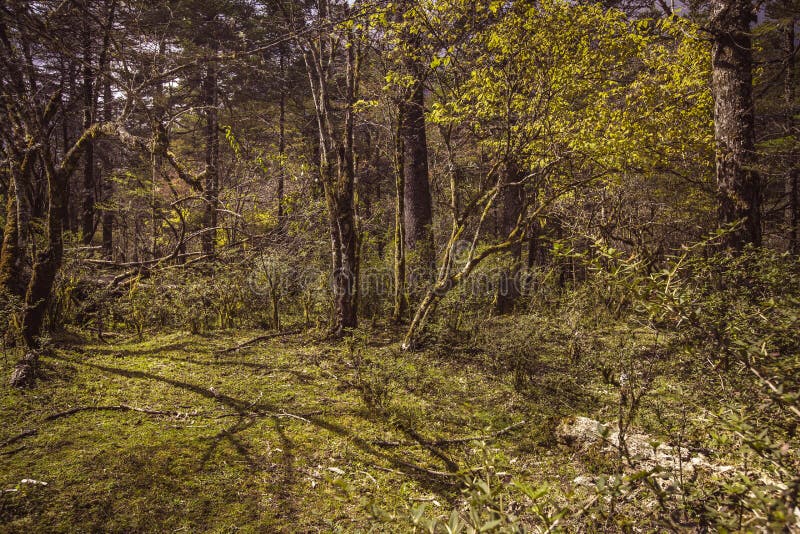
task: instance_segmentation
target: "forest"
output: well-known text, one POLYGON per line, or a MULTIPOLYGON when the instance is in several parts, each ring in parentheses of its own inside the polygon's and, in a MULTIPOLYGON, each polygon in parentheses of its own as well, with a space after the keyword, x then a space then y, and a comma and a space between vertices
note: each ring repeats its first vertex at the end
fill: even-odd
POLYGON ((799 0, 1 0, 0 25, 0 532, 413 532, 426 533, 677 532, 800 532, 800 192, 799 0))

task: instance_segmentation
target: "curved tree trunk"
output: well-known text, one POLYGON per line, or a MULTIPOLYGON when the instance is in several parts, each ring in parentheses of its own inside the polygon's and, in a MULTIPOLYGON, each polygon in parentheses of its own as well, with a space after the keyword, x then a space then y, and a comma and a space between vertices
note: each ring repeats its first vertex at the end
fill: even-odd
POLYGON ((25 356, 17 363, 11 377, 11 385, 17 387, 30 385, 35 377, 38 360, 37 351, 43 327, 45 315, 51 297, 53 285, 62 262, 63 252, 63 238, 62 234, 67 184, 87 146, 101 130, 98 124, 87 129, 66 154, 58 167, 49 159, 51 153, 46 145, 40 152, 47 179, 47 204, 45 234, 45 247, 37 254, 25 296, 21 333, 26 352, 25 356))
POLYGON ((51 296, 52 287, 61 264, 63 255, 62 223, 64 215, 66 180, 63 174, 50 170, 48 174, 48 203, 46 235, 46 248, 37 255, 25 297, 25 304, 22 321, 21 335, 26 351, 25 355, 15 366, 11 379, 11 386, 18 387, 30 385, 35 378, 38 361, 37 350, 46 312, 51 296))

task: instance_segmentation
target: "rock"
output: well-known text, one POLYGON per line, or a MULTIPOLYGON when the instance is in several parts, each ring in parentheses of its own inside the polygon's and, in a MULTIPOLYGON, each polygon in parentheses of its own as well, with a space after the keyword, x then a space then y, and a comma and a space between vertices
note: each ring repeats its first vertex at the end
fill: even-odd
POLYGON ((590 418, 579 416, 565 418, 557 428, 555 434, 560 443, 585 452, 594 446, 608 453, 618 452, 624 446, 630 459, 640 468, 651 468, 657 466, 665 469, 674 470, 680 469, 691 472, 700 467, 712 468, 703 455, 692 455, 690 451, 683 447, 675 447, 664 444, 645 434, 632 432, 626 433, 622 441, 616 424, 605 424, 590 418))
POLYGON ((576 476, 572 481, 573 486, 580 486, 591 487, 595 486, 596 481, 595 477, 582 475, 577 477, 576 476))
POLYGON ((32 351, 29 351, 16 364, 11 376, 10 383, 11 387, 20 388, 28 387, 32 386, 35 380, 38 361, 38 354, 32 351))
MULTIPOLYGON (((745 470, 739 467, 712 463, 707 456, 700 453, 694 453, 685 447, 673 446, 659 442, 646 434, 629 431, 622 441, 631 462, 624 462, 623 468, 626 473, 632 473, 638 470, 658 468, 663 472, 653 480, 663 489, 679 486, 681 480, 690 480, 701 471, 730 481, 740 473, 764 486, 776 488, 781 491, 788 491, 788 486, 764 473, 745 470)), ((618 426, 614 423, 604 424, 596 420, 580 416, 572 416, 561 421, 555 432, 556 439, 562 444, 585 453, 593 450, 612 455, 622 454, 618 426)), ((575 487, 590 487, 595 485, 596 477, 580 475, 571 481, 575 487)), ((797 519, 795 525, 800 529, 800 507, 794 507, 793 513, 797 519)))

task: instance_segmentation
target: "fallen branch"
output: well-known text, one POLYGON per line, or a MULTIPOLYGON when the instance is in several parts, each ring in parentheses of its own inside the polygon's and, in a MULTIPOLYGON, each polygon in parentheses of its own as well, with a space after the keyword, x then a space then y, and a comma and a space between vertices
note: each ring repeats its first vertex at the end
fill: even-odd
POLYGON ((237 351, 250 345, 269 339, 286 335, 296 335, 302 332, 302 330, 298 329, 296 330, 275 332, 259 336, 229 348, 216 351, 217 354, 223 354, 237 351))
POLYGON ((5 447, 14 443, 26 437, 32 436, 38 433, 37 429, 31 429, 22 432, 0 443, 0 447, 5 447))
POLYGON ((149 409, 135 407, 123 404, 119 405, 97 406, 86 406, 76 407, 50 415, 44 418, 44 421, 50 421, 84 411, 132 411, 152 415, 180 416, 197 415, 195 414, 185 413, 170 411, 153 410, 149 409))
POLYGON ((22 445, 22 446, 6 451, 0 452, 0 456, 9 456, 26 449, 26 445, 22 445))

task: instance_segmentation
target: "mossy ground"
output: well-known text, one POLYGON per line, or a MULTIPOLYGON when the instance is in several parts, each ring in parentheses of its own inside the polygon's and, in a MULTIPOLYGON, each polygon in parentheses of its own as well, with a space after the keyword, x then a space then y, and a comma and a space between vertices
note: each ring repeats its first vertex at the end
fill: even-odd
MULTIPOLYGON (((523 420, 527 423, 490 441, 502 454, 511 473, 533 483, 566 487, 581 468, 575 458, 555 445, 552 432, 560 417, 576 413, 603 418, 614 413, 618 396, 614 386, 602 383, 602 366, 575 361, 574 349, 558 339, 538 339, 535 382, 524 388, 491 350, 462 349, 402 353, 395 342, 398 332, 375 330, 335 344, 307 334, 281 336, 232 352, 220 352, 261 333, 253 331, 225 331, 202 337, 181 332, 109 343, 88 339, 59 342, 42 360, 43 377, 32 390, 0 389, 1 443, 27 429, 38 432, 0 449, 0 531, 72 532, 77 531, 132 532, 208 531, 287 532, 397 530, 397 523, 381 524, 375 516, 407 517, 408 507, 421 500, 435 501, 443 514, 459 495, 456 479, 432 473, 466 468, 476 462, 475 441, 432 447, 423 442, 487 435, 523 420), (171 413, 149 414, 134 411, 84 410, 49 421, 45 417, 76 407, 124 405, 171 413), (22 479, 42 480, 48 485, 20 484, 22 479)), ((514 322, 490 326, 498 337, 514 322)), ((2 373, 8 376, 13 361, 6 359, 2 373)))

